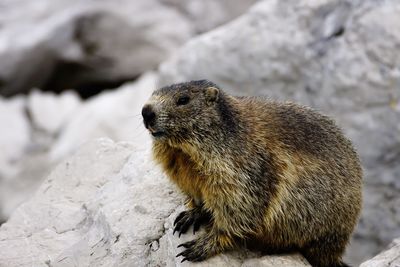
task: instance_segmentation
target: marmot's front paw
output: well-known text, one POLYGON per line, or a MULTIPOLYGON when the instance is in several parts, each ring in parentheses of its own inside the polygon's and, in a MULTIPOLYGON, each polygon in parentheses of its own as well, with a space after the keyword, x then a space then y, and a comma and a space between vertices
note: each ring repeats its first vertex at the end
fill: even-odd
POLYGON ((206 260, 207 256, 203 247, 196 244, 199 240, 195 240, 180 244, 178 247, 184 247, 185 249, 184 251, 176 255, 176 257, 183 256, 183 258, 181 262, 188 261, 196 262, 206 260))
POLYGON ((204 211, 200 208, 194 208, 194 209, 186 211, 181 212, 177 217, 174 222, 174 228, 173 235, 177 230, 179 233, 179 238, 182 234, 186 233, 190 226, 193 224, 193 234, 197 231, 198 231, 201 225, 205 224, 210 222, 211 218, 210 214, 204 211))

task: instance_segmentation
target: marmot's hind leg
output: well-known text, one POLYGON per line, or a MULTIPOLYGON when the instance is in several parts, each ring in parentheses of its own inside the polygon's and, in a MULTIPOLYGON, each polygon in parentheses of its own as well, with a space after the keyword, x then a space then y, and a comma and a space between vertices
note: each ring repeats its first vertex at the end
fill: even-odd
POLYGON ((180 235, 186 233, 190 226, 193 225, 193 233, 194 233, 199 230, 200 226, 206 224, 210 223, 212 218, 211 214, 203 209, 202 206, 197 206, 189 210, 181 212, 176 218, 174 222, 174 229, 173 233, 178 232, 179 232, 179 238, 181 236, 180 235))
POLYGON ((301 252, 303 255, 313 267, 350 267, 341 260, 341 257, 345 249, 347 242, 347 237, 342 239, 337 236, 331 236, 311 243, 305 248, 301 249, 301 252))

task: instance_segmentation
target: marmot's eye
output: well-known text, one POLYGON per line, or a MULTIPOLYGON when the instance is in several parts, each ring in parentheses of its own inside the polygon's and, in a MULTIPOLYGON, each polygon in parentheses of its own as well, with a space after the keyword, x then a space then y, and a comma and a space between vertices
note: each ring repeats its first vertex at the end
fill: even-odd
POLYGON ((176 104, 179 105, 185 105, 189 102, 190 98, 187 96, 183 96, 178 99, 176 104))

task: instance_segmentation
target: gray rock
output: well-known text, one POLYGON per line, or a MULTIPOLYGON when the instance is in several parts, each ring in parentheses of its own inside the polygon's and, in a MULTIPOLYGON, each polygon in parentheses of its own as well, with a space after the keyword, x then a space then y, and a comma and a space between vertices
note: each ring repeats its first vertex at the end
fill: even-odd
POLYGON ((30 142, 30 127, 29 122, 25 114, 26 103, 25 99, 21 97, 17 97, 10 100, 7 100, 0 97, 0 126, 1 130, 0 139, 0 183, 4 180, 8 179, 17 173, 19 168, 22 163, 18 160, 21 158, 30 142))
POLYGON ((375 257, 361 264, 360 267, 396 267, 400 266, 400 239, 395 239, 397 240, 394 240, 389 249, 381 253, 375 257))
POLYGON ((267 0, 253 6, 249 12, 228 24, 191 40, 173 57, 161 65, 161 85, 196 79, 210 79, 230 92, 237 94, 260 95, 264 94, 276 99, 296 101, 314 107, 335 118, 355 144, 361 156, 365 172, 365 200, 363 213, 349 252, 350 262, 358 263, 370 257, 382 249, 396 236, 400 236, 400 132, 400 76, 398 48, 400 44, 400 3, 396 1, 336 1, 332 0, 318 1, 289 1, 267 0))
MULTIPOLYGON (((18 159, 19 164, 15 172, 17 174, 6 177, 6 179, 0 180, 0 224, 6 221, 14 210, 22 203, 31 197, 40 185, 53 166, 44 152, 40 150, 38 151, 28 151, 18 159)), ((32 145, 31 143, 28 148, 32 145)))
POLYGON ((88 100, 75 111, 73 115, 65 125, 63 130, 52 146, 49 152, 49 157, 52 162, 57 162, 74 153, 81 144, 90 140, 106 136, 115 140, 130 140, 139 146, 144 145, 150 140, 142 122, 141 111, 142 107, 156 87, 157 77, 156 73, 147 73, 133 83, 126 84, 120 88, 113 91, 105 92, 88 100))
POLYGON ((216 256, 204 262, 193 264, 186 262, 182 264, 175 256, 179 250, 175 247, 181 242, 194 238, 190 233, 180 239, 172 234, 172 222, 177 213, 183 209, 181 205, 183 199, 176 189, 153 163, 150 153, 150 146, 146 149, 140 149, 133 143, 115 143, 108 139, 101 139, 87 144, 74 156, 60 164, 50 175, 32 198, 17 209, 8 221, 0 227, 0 266, 123 266, 278 266, 309 266, 301 256, 295 255, 262 257, 258 259, 256 254, 243 251, 235 251, 216 256))
POLYGON ((58 96, 54 94, 49 92, 45 93, 35 90, 29 95, 28 100, 28 110, 34 125, 37 129, 43 130, 50 134, 54 135, 59 133, 61 129, 68 121, 68 120, 80 105, 81 103, 79 98, 75 92, 71 91, 67 91, 58 96))
POLYGON ((150 139, 142 123, 140 112, 141 108, 155 87, 157 76, 153 73, 149 73, 138 79, 135 83, 127 84, 120 88, 110 92, 105 92, 85 102, 80 102, 75 94, 70 92, 64 93, 58 96, 48 93, 40 93, 35 91, 27 97, 27 102, 24 98, 0 102, 0 122, 4 127, 3 134, 0 139, 1 148, 3 152, 0 156, 0 222, 6 221, 15 208, 31 196, 40 185, 47 174, 55 165, 76 151, 80 145, 89 140, 105 136, 119 140, 130 140, 139 147, 145 147, 150 139), (25 109, 30 113, 29 121, 25 109))
MULTIPOLYGON (((29 111, 27 98, 23 97, 15 97, 11 99, 7 99, 0 98, 0 125, 1 129, 0 142, 0 223, 4 222, 15 208, 23 201, 27 199, 41 183, 43 175, 49 171, 49 165, 48 160, 42 151, 51 144, 52 140, 45 135, 37 135, 38 133, 27 115, 29 111)), ((42 115, 48 118, 55 114, 58 109, 61 113, 60 106, 54 106, 53 114, 47 113, 42 115)), ((39 109, 45 106, 37 106, 39 109)))
POLYGON ((191 21, 196 32, 200 33, 208 31, 229 21, 242 14, 252 5, 259 0, 188 0, 184 1, 178 0, 160 0, 161 2, 176 8, 191 21))
POLYGON ((278 267, 276 266, 283 267, 294 267, 292 266, 301 267, 306 267, 311 266, 302 256, 298 255, 286 255, 281 257, 271 256, 265 256, 260 258, 252 259, 244 261, 242 267, 278 267))
POLYGON ((35 87, 55 90, 82 87, 82 95, 91 95, 91 89, 84 89, 89 84, 111 84, 133 79, 145 72, 153 69, 196 33, 207 31, 232 19, 242 13, 257 0, 234 1, 220 0, 216 1, 212 0, 203 1, 199 0, 184 1, 168 0, 120 0, 116 1, 42 0, 32 1, 20 0, 18 1, 1 1, 0 6, 0 84, 0 94, 9 96, 20 92, 26 92, 35 87))
POLYGON ((25 92, 34 87, 55 87, 70 88, 92 82, 108 82, 134 78, 145 71, 153 69, 173 51, 193 35, 193 30, 188 20, 175 9, 162 4, 155 0, 135 1, 125 0, 113 1, 43 0, 33 1, 21 0, 0 3, 0 70, 0 94, 5 95, 11 95, 20 92, 25 92))

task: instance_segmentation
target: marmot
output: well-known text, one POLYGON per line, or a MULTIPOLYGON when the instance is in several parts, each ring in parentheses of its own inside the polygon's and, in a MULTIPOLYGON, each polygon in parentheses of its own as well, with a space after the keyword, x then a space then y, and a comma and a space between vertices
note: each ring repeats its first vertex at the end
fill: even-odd
POLYGON ((176 256, 183 256, 183 261, 201 261, 219 253, 242 246, 252 247, 270 253, 293 251, 298 251, 314 266, 348 266, 340 260, 360 214, 362 198, 362 171, 358 157, 351 143, 331 119, 309 108, 292 103, 281 103, 261 97, 238 97, 229 95, 212 82, 203 80, 176 84, 156 90, 141 111, 145 126, 153 136, 153 154, 155 159, 163 168, 167 174, 189 198, 188 205, 190 209, 177 215, 174 232, 185 233, 192 224, 195 232, 201 224, 206 224, 206 232, 195 240, 181 244, 186 249, 176 256))

